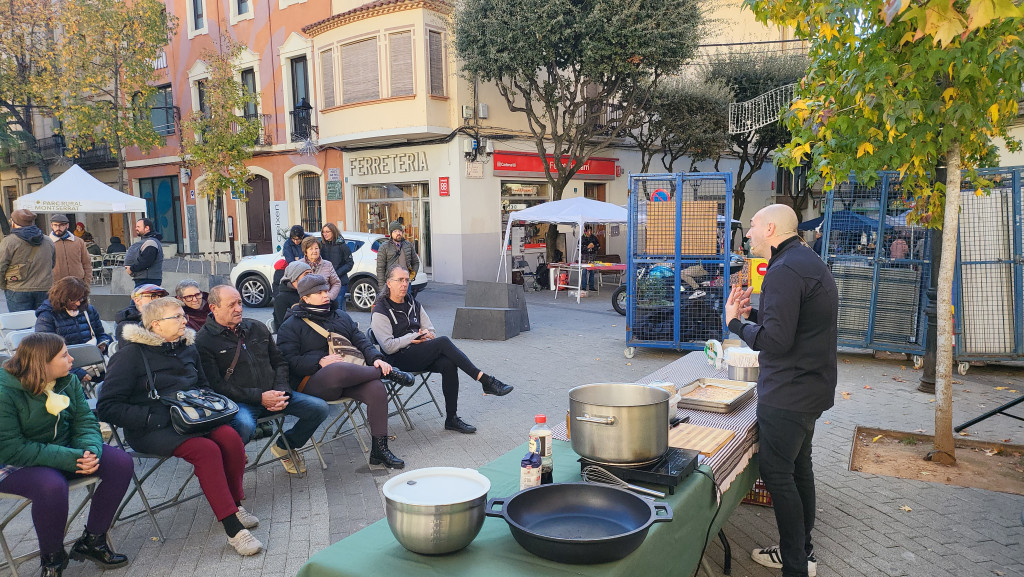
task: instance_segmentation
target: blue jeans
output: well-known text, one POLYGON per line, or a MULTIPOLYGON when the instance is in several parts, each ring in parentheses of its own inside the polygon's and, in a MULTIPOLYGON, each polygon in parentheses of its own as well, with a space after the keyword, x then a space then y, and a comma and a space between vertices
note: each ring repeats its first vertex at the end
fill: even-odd
POLYGON ((821 416, 820 412, 810 413, 791 411, 757 404, 757 420, 759 428, 759 462, 760 474, 772 498, 779 534, 784 577, 807 577, 807 557, 813 553, 811 534, 814 525, 816 500, 811 458, 812 444, 815 422, 821 416))
POLYGON ((336 300, 338 304, 338 310, 345 311, 345 298, 347 293, 348 287, 348 283, 344 283, 340 285, 340 290, 336 300))
MULTIPOLYGON (((280 412, 271 412, 261 405, 257 406, 242 403, 238 403, 238 411, 230 426, 236 430, 244 443, 248 443, 251 439, 256 428, 257 419, 277 414, 296 416, 298 420, 293 427, 284 433, 289 445, 294 449, 299 449, 310 439, 318 427, 328 417, 329 409, 327 402, 316 397, 293 391, 290 396, 287 406, 280 412)), ((279 439, 279 447, 285 448, 279 439)))
POLYGON ((583 280, 581 283, 581 288, 584 290, 596 290, 595 285, 595 277, 597 277, 598 273, 592 270, 587 270, 583 272, 583 280))
POLYGON ((4 291, 8 309, 9 312, 18 312, 38 309, 48 297, 47 291, 16 291, 5 289, 4 291))

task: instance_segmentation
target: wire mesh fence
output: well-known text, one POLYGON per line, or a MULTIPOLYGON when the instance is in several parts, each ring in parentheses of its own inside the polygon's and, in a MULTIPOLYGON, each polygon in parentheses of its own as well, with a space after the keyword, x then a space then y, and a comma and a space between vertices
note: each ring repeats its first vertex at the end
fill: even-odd
POLYGON ((724 296, 729 289, 731 273, 738 272, 742 265, 731 271, 728 247, 732 201, 731 175, 722 173, 668 174, 632 175, 630 179, 629 258, 627 273, 627 344, 634 346, 696 350, 708 339, 721 339, 724 335, 724 296))

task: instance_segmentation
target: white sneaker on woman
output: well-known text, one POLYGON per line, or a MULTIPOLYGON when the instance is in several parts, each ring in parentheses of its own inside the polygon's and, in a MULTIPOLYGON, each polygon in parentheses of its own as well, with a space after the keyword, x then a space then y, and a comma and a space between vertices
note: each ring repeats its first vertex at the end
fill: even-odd
POLYGON ((254 515, 250 513, 241 506, 238 506, 238 510, 236 513, 236 517, 245 529, 251 529, 257 527, 259 524, 259 519, 254 515))
POLYGON ((242 529, 233 537, 228 537, 228 542, 240 555, 247 556, 254 555, 260 552, 263 547, 262 543, 252 535, 248 529, 242 529))

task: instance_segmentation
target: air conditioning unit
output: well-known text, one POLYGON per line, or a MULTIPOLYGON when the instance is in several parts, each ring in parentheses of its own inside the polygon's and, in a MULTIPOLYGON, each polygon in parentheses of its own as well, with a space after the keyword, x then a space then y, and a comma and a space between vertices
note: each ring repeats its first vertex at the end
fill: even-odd
POLYGON ((462 115, 464 119, 469 119, 473 118, 473 105, 462 105, 462 115))
POLYGON ((479 103, 478 107, 480 112, 478 114, 479 118, 485 119, 488 118, 489 110, 488 104, 484 103, 479 103))

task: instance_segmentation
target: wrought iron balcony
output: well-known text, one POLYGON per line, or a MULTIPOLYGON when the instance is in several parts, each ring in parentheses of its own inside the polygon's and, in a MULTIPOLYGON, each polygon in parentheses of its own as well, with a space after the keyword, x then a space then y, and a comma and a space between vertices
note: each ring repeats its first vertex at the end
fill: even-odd
POLYGON ((291 113, 292 129, 290 137, 290 142, 300 142, 305 140, 312 139, 317 132, 317 127, 311 124, 312 114, 312 107, 304 98, 291 113))
MULTIPOLYGON (((254 119, 258 119, 260 123, 260 132, 257 136, 254 142, 254 146, 269 146, 273 145, 272 115, 268 114, 247 114, 243 115, 244 120, 250 121, 254 119)), ((233 134, 239 132, 239 125, 233 122, 232 127, 233 134)))
POLYGON ((107 142, 97 142, 91 147, 80 151, 77 156, 71 157, 72 161, 79 165, 82 168, 88 170, 92 169, 117 167, 117 159, 107 142))

